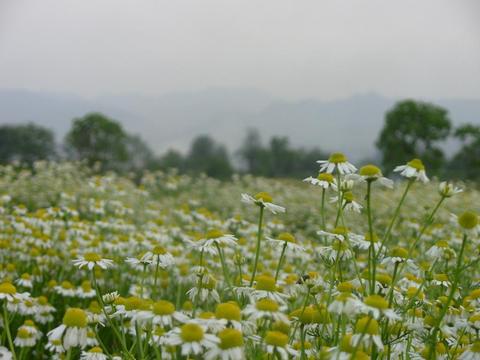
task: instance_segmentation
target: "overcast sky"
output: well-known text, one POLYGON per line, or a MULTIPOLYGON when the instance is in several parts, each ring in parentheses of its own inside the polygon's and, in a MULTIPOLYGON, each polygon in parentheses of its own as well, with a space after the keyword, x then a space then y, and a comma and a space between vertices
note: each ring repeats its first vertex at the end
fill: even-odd
POLYGON ((60 92, 67 91, 86 96, 113 93, 135 92, 151 94, 200 89, 211 86, 254 87, 288 99, 307 97, 330 99, 371 91, 394 97, 407 96, 480 98, 480 0, 310 0, 166 0, 0 0, 0 88, 20 88, 60 92))

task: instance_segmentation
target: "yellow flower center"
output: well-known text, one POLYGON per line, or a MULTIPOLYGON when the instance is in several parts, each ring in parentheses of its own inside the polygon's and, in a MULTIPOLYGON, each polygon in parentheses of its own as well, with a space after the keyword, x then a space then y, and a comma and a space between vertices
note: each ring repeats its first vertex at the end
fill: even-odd
POLYGON ((224 235, 223 232, 217 229, 215 229, 208 231, 206 234, 206 238, 209 239, 214 239, 222 237, 224 235))
POLYGON ((392 252, 392 255, 395 257, 399 257, 404 259, 408 257, 408 252, 405 248, 399 247, 395 247, 392 252))
POLYGON ((38 299, 38 304, 44 306, 48 304, 48 299, 44 296, 40 296, 38 299))
POLYGON ((379 295, 370 295, 364 299, 364 303, 369 306, 372 307, 383 310, 388 308, 388 303, 385 299, 385 298, 379 295))
POLYGON ((84 257, 85 261, 92 262, 97 262, 101 260, 101 256, 97 254, 92 252, 89 252, 84 255, 84 257))
POLYGON ((320 173, 317 177, 318 180, 323 181, 330 183, 333 183, 334 179, 334 176, 332 174, 328 173, 320 173))
POLYGON ((480 289, 476 289, 470 292, 470 296, 473 300, 474 299, 480 298, 480 289))
POLYGON ((288 336, 285 334, 279 331, 267 331, 265 338, 265 340, 266 344, 278 347, 285 347, 288 343, 288 336))
POLYGON ((338 153, 332 153, 329 158, 328 161, 335 164, 347 162, 347 157, 342 153, 336 152, 338 153))
POLYGON ((72 327, 85 328, 87 325, 87 316, 84 310, 83 310, 79 308, 69 308, 65 313, 65 314, 63 318, 63 324, 67 326, 68 327, 72 327))
POLYGON ((284 232, 284 233, 279 234, 278 239, 281 240, 292 243, 296 243, 296 239, 295 238, 292 234, 284 232))
POLYGON ((278 311, 279 307, 278 303, 275 301, 270 299, 264 298, 266 299, 262 299, 256 302, 256 309, 260 310, 261 311, 274 312, 278 311))
POLYGON ((29 275, 31 274, 25 273, 21 275, 21 279, 26 280, 30 280, 31 276, 29 275))
POLYGON ((444 282, 448 281, 448 276, 445 274, 435 274, 434 277, 435 280, 444 282))
POLYGON ((91 353, 103 353, 103 350, 99 347, 94 347, 88 351, 91 353))
POLYGON ((0 285, 0 293, 12 295, 16 294, 16 287, 9 282, 5 282, 1 284, 0 285))
POLYGON ((272 276, 266 275, 259 275, 256 279, 256 284, 255 288, 258 290, 261 290, 273 292, 276 290, 276 284, 275 280, 272 276))
POLYGON ((458 217, 458 221, 459 225, 465 229, 469 230, 472 229, 478 225, 478 216, 476 213, 471 211, 467 211, 458 217))
POLYGON ((219 347, 224 350, 236 347, 241 347, 244 343, 242 334, 239 330, 228 328, 219 332, 217 336, 220 340, 220 342, 219 347))
POLYGON ((480 353, 480 341, 475 341, 473 345, 471 347, 471 351, 476 353, 480 353))
POLYGON ((64 281, 61 283, 61 287, 64 289, 68 289, 66 290, 73 289, 73 285, 68 281, 64 281))
POLYGON ((22 339, 27 339, 31 337, 31 335, 28 329, 22 327, 18 329, 17 333, 17 337, 21 338, 22 339))
POLYGON ((354 200, 354 196, 352 192, 350 191, 346 191, 348 192, 344 192, 344 200, 348 202, 352 202, 354 200))
POLYGON ((152 310, 155 315, 160 315, 160 316, 173 314, 175 312, 175 308, 174 304, 168 301, 161 300, 156 302, 152 305, 152 310))
POLYGON ((180 335, 183 341, 188 343, 189 342, 200 342, 204 337, 204 331, 199 325, 192 323, 182 325, 180 335))
POLYGON ((141 309, 144 307, 144 300, 141 299, 137 297, 130 297, 125 300, 125 309, 128 311, 134 310, 141 309))
POLYGON ((440 240, 436 242, 435 246, 441 248, 448 248, 448 246, 449 246, 447 241, 445 240, 440 240))
POLYGON ((236 303, 230 302, 228 303, 224 303, 218 304, 216 308, 215 315, 217 319, 223 319, 240 321, 241 319, 241 311, 239 307, 236 303))
POLYGON ((382 175, 381 171, 377 166, 370 164, 368 165, 366 165, 360 168, 359 173, 362 176, 369 178, 376 178, 382 175))
POLYGON ((35 325, 33 321, 31 320, 25 320, 24 325, 26 326, 35 327, 35 325))
POLYGON ((368 316, 366 316, 358 320, 355 328, 357 333, 363 333, 371 335, 378 335, 379 331, 379 327, 378 322, 374 319, 368 316))
POLYGON ((346 235, 348 231, 349 230, 345 227, 337 227, 333 230, 332 234, 333 233, 337 235, 346 235))
POLYGON ((425 167, 423 163, 420 159, 416 158, 408 162, 407 165, 419 171, 425 170, 425 167))
POLYGON ((257 200, 265 202, 271 203, 273 200, 272 196, 266 192, 259 192, 253 197, 257 200))
POLYGON ((153 250, 153 254, 156 255, 163 255, 167 253, 166 249, 161 246, 156 246, 153 250))
POLYGON ((341 292, 351 292, 354 288, 353 284, 349 282, 342 282, 337 285, 337 290, 341 292))

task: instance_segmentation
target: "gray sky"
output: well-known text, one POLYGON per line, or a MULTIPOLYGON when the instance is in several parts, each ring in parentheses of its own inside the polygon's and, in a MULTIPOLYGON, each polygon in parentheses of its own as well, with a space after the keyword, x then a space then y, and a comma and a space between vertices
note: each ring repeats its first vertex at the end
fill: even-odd
POLYGON ((309 97, 330 99, 373 90, 388 96, 455 97, 480 98, 480 0, 311 0, 167 0, 0 0, 0 88, 23 88, 37 90, 66 91, 88 96, 106 93, 138 92, 146 94, 160 94, 172 91, 194 90, 212 86, 253 87, 290 99, 309 97))

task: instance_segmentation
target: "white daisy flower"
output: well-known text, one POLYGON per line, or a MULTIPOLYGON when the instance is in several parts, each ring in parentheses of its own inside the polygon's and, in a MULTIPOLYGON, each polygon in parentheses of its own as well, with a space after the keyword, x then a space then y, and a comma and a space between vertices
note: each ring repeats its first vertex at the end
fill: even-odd
POLYGON ((88 252, 87 254, 81 255, 75 260, 73 262, 74 266, 76 266, 81 269, 81 268, 85 266, 90 270, 91 270, 95 267, 99 267, 103 269, 107 269, 107 268, 112 266, 113 265, 113 261, 109 259, 105 259, 101 257, 101 256, 97 254, 92 252, 88 252))
POLYGON ((284 247, 290 251, 291 251, 298 255, 305 252, 305 247, 298 245, 296 239, 292 234, 288 233, 280 233, 276 238, 268 237, 266 238, 268 243, 272 246, 277 250, 281 251, 284 247))
POLYGON ((15 286, 9 282, 4 282, 0 284, 0 300, 5 300, 10 303, 17 302, 15 301, 21 300, 19 301, 25 300, 29 298, 30 294, 26 292, 24 293, 18 293, 15 286))
POLYGON ((363 182, 378 182, 382 185, 388 188, 393 189, 395 183, 390 179, 384 177, 380 169, 374 165, 371 164, 360 167, 359 174, 351 174, 346 177, 347 180, 352 179, 356 181, 363 182))
POLYGON ((375 344, 379 350, 383 350, 383 344, 380 335, 380 329, 377 320, 369 316, 365 316, 357 321, 355 328, 355 333, 352 337, 352 344, 357 347, 361 342, 367 349, 373 344, 375 344))
POLYGON ((320 172, 333 173, 336 169, 340 174, 344 175, 353 173, 357 171, 357 169, 354 165, 350 163, 345 155, 341 153, 332 153, 328 160, 319 160, 316 162, 320 164, 320 172))
POLYGON ((360 310, 364 313, 369 314, 375 319, 380 319, 381 316, 384 316, 390 320, 394 321, 395 320, 400 320, 400 315, 396 314, 394 310, 388 307, 388 303, 385 298, 379 295, 370 295, 363 300, 363 305, 360 310))
POLYGON ((293 356, 297 356, 298 353, 288 344, 289 339, 287 335, 282 332, 278 331, 267 331, 267 332, 264 338, 265 347, 266 352, 270 355, 276 355, 282 360, 287 360, 293 356))
POLYGON ((204 357, 207 360, 238 360, 245 359, 245 356, 243 348, 244 344, 243 336, 240 330, 227 328, 219 332, 217 335, 220 341, 213 347, 207 351, 204 357))
POLYGON ((480 341, 475 341, 471 346, 458 357, 458 360, 480 360, 480 341))
POLYGON ((315 178, 310 176, 304 179, 303 181, 322 188, 325 190, 331 188, 336 191, 337 190, 337 186, 336 181, 334 177, 331 173, 321 173, 315 178))
POLYGON ((421 182, 426 183, 430 181, 426 175, 424 163, 419 159, 414 159, 410 161, 405 165, 397 166, 394 170, 394 172, 399 172, 401 176, 408 178, 414 178, 421 182))
POLYGON ((244 315, 254 321, 261 319, 266 319, 274 321, 272 322, 278 321, 283 323, 288 324, 289 322, 288 316, 283 313, 288 309, 285 305, 280 304, 274 300, 265 298, 258 301, 254 304, 249 304, 243 311, 244 315))
POLYGON ((196 356, 202 354, 206 350, 214 348, 220 341, 216 336, 206 333, 204 328, 198 324, 190 321, 189 323, 185 324, 180 327, 176 327, 163 336, 163 345, 172 346, 180 346, 182 356, 188 356, 192 355, 196 356))
POLYGON ((87 351, 82 351, 80 358, 82 360, 105 360, 109 358, 107 355, 105 355, 100 347, 96 346, 87 351))
POLYGON ((439 191, 440 195, 448 198, 463 192, 463 189, 455 186, 447 181, 444 181, 439 183, 439 191))
POLYGON ((280 213, 284 213, 286 211, 284 207, 277 205, 273 204, 271 195, 265 192, 261 192, 252 197, 251 195, 244 193, 241 195, 242 199, 242 202, 249 204, 254 204, 258 206, 266 208, 274 214, 280 213))
POLYGON ((87 344, 88 321, 86 312, 84 310, 77 308, 69 308, 65 313, 62 325, 52 330, 47 334, 49 341, 62 340, 63 348, 67 350, 73 347, 77 347, 84 348, 87 344))

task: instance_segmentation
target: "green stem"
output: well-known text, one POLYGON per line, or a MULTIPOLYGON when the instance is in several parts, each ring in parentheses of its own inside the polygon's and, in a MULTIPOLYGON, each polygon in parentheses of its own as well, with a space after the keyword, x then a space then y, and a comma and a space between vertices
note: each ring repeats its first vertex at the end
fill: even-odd
POLYGON ((326 189, 322 187, 321 207, 321 214, 322 226, 322 230, 326 231, 326 227, 325 212, 325 205, 326 189))
POLYGON ((261 204, 260 209, 258 226, 257 239, 256 252, 255 256, 254 265, 250 282, 250 287, 252 287, 255 280, 256 272, 257 272, 257 268, 260 252, 262 233, 262 229, 264 210, 264 206, 262 205, 261 204))
POLYGON ((401 198, 396 208, 393 216, 388 227, 383 239, 380 249, 379 253, 380 253, 389 238, 394 225, 405 199, 408 192, 415 180, 414 178, 410 179, 409 179, 401 198))
POLYGON ((157 259, 155 271, 154 278, 153 298, 155 299, 157 294, 157 283, 158 279, 159 265, 159 257, 157 254, 157 259))
POLYGON ((17 359, 15 351, 10 330, 7 307, 7 301, 5 298, 3 306, 3 312, 4 326, 6 333, 9 346, 10 350, 12 354, 12 358, 15 360, 17 359))
POLYGON ((460 279, 460 272, 463 255, 465 248, 467 240, 467 235, 468 234, 464 233, 463 239, 456 266, 455 270, 454 279, 449 296, 436 322, 435 327, 432 334, 432 341, 429 352, 428 359, 430 360, 434 354, 438 331, 439 333, 441 323, 447 312, 451 302, 452 301, 458 286, 460 279))
POLYGON ((372 181, 367 179, 367 213, 370 241, 368 261, 368 267, 370 282, 370 293, 372 296, 375 292, 375 287, 376 265, 375 256, 373 226, 371 210, 371 189, 372 181))
POLYGON ((283 246, 282 250, 278 263, 275 275, 275 282, 277 282, 280 270, 283 260, 286 251, 287 245, 287 243, 286 240, 283 246))

